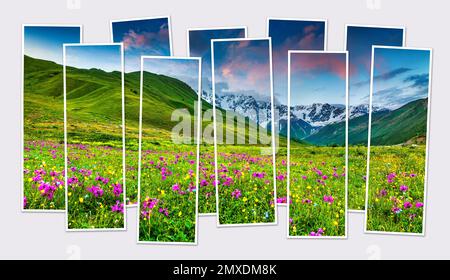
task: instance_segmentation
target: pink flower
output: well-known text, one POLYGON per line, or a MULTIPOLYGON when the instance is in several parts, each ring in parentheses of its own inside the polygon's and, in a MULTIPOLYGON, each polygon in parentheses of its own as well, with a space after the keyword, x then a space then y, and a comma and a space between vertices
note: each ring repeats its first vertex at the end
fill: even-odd
POLYGON ((172 187, 172 189, 173 191, 178 192, 180 190, 180 186, 178 184, 174 184, 172 187))
POLYGON ((235 189, 232 193, 233 194, 231 194, 233 198, 238 199, 239 199, 240 196, 241 198, 241 194, 242 195, 240 190, 239 189, 235 189))
POLYGON ((400 191, 403 192, 404 192, 408 191, 408 187, 405 185, 401 185, 400 187, 400 191))
POLYGON ((412 203, 408 201, 404 202, 404 205, 403 205, 405 209, 408 209, 412 207, 412 203))
POLYGON ((329 203, 331 205, 334 201, 334 199, 332 195, 327 196, 326 194, 323 198, 323 201, 329 203))
POLYGON ((416 202, 415 207, 417 208, 421 208, 425 205, 421 202, 416 202))

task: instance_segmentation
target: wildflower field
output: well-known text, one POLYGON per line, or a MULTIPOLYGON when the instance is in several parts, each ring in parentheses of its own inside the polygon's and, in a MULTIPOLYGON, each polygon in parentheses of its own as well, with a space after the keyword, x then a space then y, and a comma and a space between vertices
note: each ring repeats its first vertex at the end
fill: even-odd
POLYGON ((273 159, 272 155, 261 155, 261 147, 243 146, 219 146, 218 151, 217 167, 218 169, 218 206, 219 224, 223 225, 230 224, 240 224, 273 223, 276 221, 275 216, 275 190, 273 172, 273 159))
POLYGON ((345 183, 346 170, 345 169, 345 147, 325 147, 303 146, 305 147, 291 148, 290 155, 290 179, 289 193, 290 197, 289 212, 289 236, 345 236, 346 218, 345 183))
POLYGON ((181 242, 192 243, 196 241, 196 201, 197 191, 196 187, 197 177, 197 158, 196 145, 168 145, 157 146, 153 145, 142 149, 140 187, 139 241, 150 242, 181 242))
POLYGON ((425 168, 425 145, 400 146, 372 146, 370 153, 369 186, 366 230, 371 231, 395 232, 404 233, 423 233, 423 227, 424 193, 425 168))
POLYGON ((59 143, 48 141, 26 141, 24 149, 24 186, 23 209, 61 210, 65 210, 64 155, 64 145, 59 143))
POLYGON ((94 228, 99 229, 124 228, 124 198, 123 177, 122 148, 107 146, 102 146, 79 144, 68 144, 67 188, 68 210, 69 208, 67 219, 69 229, 87 229, 94 228))

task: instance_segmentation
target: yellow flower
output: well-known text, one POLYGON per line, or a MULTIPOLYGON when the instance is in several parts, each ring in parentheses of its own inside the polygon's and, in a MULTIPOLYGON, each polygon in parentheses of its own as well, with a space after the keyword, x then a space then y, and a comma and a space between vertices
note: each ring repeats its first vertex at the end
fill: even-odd
POLYGON ((338 222, 337 221, 333 221, 333 225, 336 226, 338 226, 338 222))
POLYGON ((32 180, 32 178, 29 178, 28 181, 31 182, 32 180))
POLYGON ((160 192, 163 197, 165 194, 165 190, 161 190, 160 192))
POLYGON ((180 211, 179 210, 178 216, 181 217, 182 216, 182 212, 180 211))
POLYGON ((71 196, 73 194, 70 192, 68 192, 68 196, 71 196))
POLYGON ((248 200, 245 196, 243 199, 243 202, 246 202, 248 200))
POLYGON ((311 189, 311 186, 308 185, 307 188, 308 190, 311 189))
POLYGON ((258 203, 259 201, 259 199, 257 198, 255 198, 255 202, 258 203))
POLYGON ((85 202, 84 201, 84 200, 81 196, 79 199, 80 204, 81 203, 85 202))
POLYGON ((40 189, 40 193, 43 193, 41 194, 45 193, 45 191, 43 188, 41 191, 40 189))

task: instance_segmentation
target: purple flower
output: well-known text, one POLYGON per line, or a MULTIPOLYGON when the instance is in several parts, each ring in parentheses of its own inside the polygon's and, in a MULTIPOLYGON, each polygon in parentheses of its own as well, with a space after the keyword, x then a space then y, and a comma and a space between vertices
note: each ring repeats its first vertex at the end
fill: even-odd
POLYGON ((417 208, 421 208, 425 205, 421 202, 416 202, 415 207, 417 208))
POLYGON ((174 184, 172 187, 172 189, 174 192, 178 192, 180 190, 180 186, 178 184, 174 184))
POLYGON ((331 205, 334 201, 334 199, 332 195, 326 196, 328 195, 324 195, 323 200, 325 202, 329 203, 331 205))
POLYGON ((116 184, 112 184, 113 188, 113 192, 116 197, 118 197, 123 193, 123 189, 120 183, 116 184))
POLYGON ((167 218, 169 215, 169 213, 167 208, 159 208, 159 213, 161 213, 165 215, 167 218))
POLYGON ((403 192, 404 192, 408 191, 408 187, 405 185, 401 185, 400 187, 400 191, 403 192))
POLYGON ((381 191, 380 189, 379 196, 382 197, 383 197, 387 195, 387 190, 386 189, 382 189, 381 191))
POLYGON ((202 179, 200 183, 201 186, 207 186, 209 184, 207 180, 203 179, 202 179))
POLYGON ((95 198, 96 197, 100 197, 103 196, 104 191, 103 190, 103 189, 98 186, 92 186, 87 188, 87 191, 93 194, 95 198))
POLYGON ((23 208, 26 208, 27 204, 27 198, 28 197, 24 196, 23 201, 23 208))
POLYGON ((233 194, 231 194, 233 198, 238 199, 239 199, 240 196, 241 198, 241 194, 242 195, 240 190, 239 189, 235 189, 232 193, 233 194))
POLYGON ((262 179, 263 178, 265 177, 265 173, 263 172, 254 172, 252 175, 253 177, 262 179))
POLYGON ((116 204, 111 207, 111 211, 114 212, 120 213, 124 213, 124 210, 123 203, 119 202, 121 201, 116 201, 116 204))
POLYGON ((412 207, 412 203, 408 201, 404 202, 404 205, 403 205, 405 209, 408 209, 412 207))

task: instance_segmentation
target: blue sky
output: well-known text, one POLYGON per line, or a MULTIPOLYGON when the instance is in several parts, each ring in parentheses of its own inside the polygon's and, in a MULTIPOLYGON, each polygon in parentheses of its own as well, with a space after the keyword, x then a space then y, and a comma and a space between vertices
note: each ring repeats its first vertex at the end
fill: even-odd
POLYGON ((174 78, 186 83, 195 91, 198 92, 199 68, 199 61, 195 59, 185 59, 169 58, 165 59, 157 58, 145 58, 143 68, 144 71, 166 76, 174 78))
POLYGON ((229 28, 225 29, 219 29, 197 30, 189 30, 189 55, 192 57, 202 57, 202 89, 206 94, 206 96, 211 96, 212 92, 211 65, 211 39, 243 38, 245 37, 245 28, 229 28))
POLYGON ((395 46, 402 46, 404 33, 402 28, 363 27, 355 26, 347 26, 347 49, 349 53, 349 101, 350 105, 369 104, 370 84, 372 45, 395 46))
POLYGON ((345 53, 295 53, 291 55, 291 106, 302 105, 310 105, 314 103, 319 103, 340 104, 345 105, 346 99, 346 57, 345 53))
POLYGON ((168 18, 157 18, 153 19, 149 19, 112 22, 113 42, 117 43, 124 42, 125 72, 131 72, 140 71, 140 58, 142 55, 165 56, 170 56, 170 43, 169 20, 168 18))
POLYGON ((253 39, 251 40, 242 40, 222 41, 214 42, 214 74, 216 95, 234 94, 252 96, 257 100, 266 101, 270 101, 271 96, 270 79, 270 48, 269 39, 253 39))
POLYGON ((78 46, 66 46, 66 65, 74 67, 81 69, 89 69, 94 68, 103 70, 107 72, 116 71, 122 71, 121 66, 121 49, 120 45, 82 45, 78 46))
POLYGON ((428 97, 428 90, 430 58, 430 52, 425 50, 395 49, 375 48, 374 65, 373 98, 373 106, 379 106, 391 109, 396 109, 412 101, 428 97))
POLYGON ((81 39, 80 35, 81 31, 80 27, 35 26, 34 26, 24 26, 24 54, 31 57, 55 62, 62 65, 63 61, 63 43, 80 43, 81 39))
POLYGON ((287 104, 287 99, 288 93, 287 86, 288 50, 324 50, 325 44, 325 21, 284 20, 274 19, 269 19, 269 35, 272 39, 272 53, 273 65, 274 87, 274 95, 278 103, 287 104))

